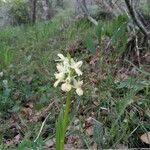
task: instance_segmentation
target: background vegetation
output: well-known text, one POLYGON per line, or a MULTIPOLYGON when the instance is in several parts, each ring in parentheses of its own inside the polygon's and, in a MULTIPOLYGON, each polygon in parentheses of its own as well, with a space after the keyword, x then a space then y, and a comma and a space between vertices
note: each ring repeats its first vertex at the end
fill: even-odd
POLYGON ((149 0, 141 1, 129 5, 133 7, 126 7, 128 0, 122 0, 118 4, 113 1, 103 1, 97 0, 94 2, 87 1, 84 5, 84 1, 53 1, 49 0, 47 5, 46 1, 33 1, 14 0, 10 1, 0 1, 0 79, 0 149, 16 149, 20 150, 31 149, 41 149, 39 150, 54 148, 55 142, 55 123, 65 96, 59 89, 53 88, 55 67, 55 60, 58 53, 69 54, 76 59, 84 62, 82 69, 84 73, 83 77, 84 85, 83 87, 84 93, 83 97, 79 97, 75 95, 72 98, 72 105, 71 122, 67 133, 66 142, 66 148, 88 149, 125 148, 149 148, 150 141, 148 137, 150 137, 150 69, 149 32, 150 19, 149 0), (38 140, 34 141, 37 137, 43 122, 44 126, 38 140), (132 15, 132 10, 136 10, 136 16, 132 15), (140 25, 136 22, 140 20, 140 25))

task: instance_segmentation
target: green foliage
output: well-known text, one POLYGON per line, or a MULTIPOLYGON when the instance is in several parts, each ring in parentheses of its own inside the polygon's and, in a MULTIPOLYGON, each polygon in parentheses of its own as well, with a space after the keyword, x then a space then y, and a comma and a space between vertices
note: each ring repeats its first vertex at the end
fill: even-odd
POLYGON ((35 142, 28 140, 24 139, 18 146, 17 150, 23 150, 32 148, 34 150, 42 150, 44 148, 42 139, 39 139, 39 140, 35 142))
POLYGON ((96 50, 95 46, 93 42, 92 34, 91 33, 87 33, 85 41, 87 49, 93 54, 95 54, 96 50))
POLYGON ((9 2, 9 15, 12 20, 12 24, 15 25, 17 25, 29 23, 29 18, 28 7, 27 3, 28 4, 26 0, 13 0, 9 2))
MULTIPOLYGON (((55 67, 55 57, 57 53, 64 51, 67 46, 70 49, 76 48, 76 45, 70 48, 69 46, 77 41, 82 41, 81 45, 77 46, 77 52, 73 52, 70 54, 83 60, 84 64, 83 66, 84 74, 83 80, 85 81, 84 89, 85 91, 83 97, 79 99, 80 104, 78 108, 76 103, 78 98, 72 97, 74 113, 82 126, 77 133, 84 143, 84 148, 90 148, 92 141, 90 136, 86 134, 83 125, 88 117, 92 115, 96 119, 93 124, 93 137, 99 148, 115 148, 120 144, 130 147, 140 147, 141 143, 139 139, 140 134, 150 129, 149 124, 150 119, 148 109, 150 105, 149 96, 150 98, 150 93, 149 72, 143 68, 139 68, 131 63, 129 64, 134 67, 134 69, 138 71, 139 75, 132 77, 128 76, 126 80, 118 80, 118 78, 114 77, 114 72, 116 64, 115 61, 125 49, 126 41, 129 36, 126 29, 127 21, 126 17, 121 16, 113 21, 106 21, 100 22, 96 28, 86 21, 82 20, 74 23, 65 21, 61 18, 57 18, 45 23, 40 23, 34 26, 23 25, 16 27, 7 27, 0 30, 0 70, 5 72, 4 77, 0 79, 0 106, 1 120, 10 113, 15 112, 19 119, 18 120, 21 131, 22 140, 18 147, 19 150, 26 149, 43 149, 44 140, 54 137, 56 128, 59 132, 55 135, 59 138, 61 131, 62 124, 58 123, 59 125, 55 127, 57 112, 58 108, 62 106, 63 102, 59 103, 63 96, 60 91, 56 91, 53 87, 55 67), (52 101, 55 101, 55 105, 50 110, 52 114, 48 123, 43 130, 41 135, 41 139, 35 143, 30 139, 35 139, 40 128, 41 122, 32 123, 26 118, 21 115, 20 108, 30 101, 33 102, 35 112, 47 107, 52 101), (98 45, 100 55, 94 61, 96 68, 92 68, 89 62, 91 57, 95 52, 98 45), (111 45, 109 49, 112 49, 107 56, 104 51, 109 41, 111 45), (3 86, 3 80, 8 79, 8 87, 3 86), (96 77, 89 77, 96 69, 96 77), (87 53, 84 49, 88 49, 91 53, 87 53), (97 81, 92 83, 91 78, 97 81), (109 39, 105 45, 105 39, 109 39)), ((3 130, 7 130, 6 125, 8 122, 1 123, 0 130, 0 137, 4 138, 3 130)), ((4 144, 0 144, 0 149, 5 148, 4 144)))
POLYGON ((103 140, 104 136, 104 132, 102 123, 98 122, 97 120, 93 120, 93 125, 94 123, 93 129, 93 133, 94 139, 98 147, 98 149, 102 149, 104 142, 104 138, 103 140))
POLYGON ((72 92, 70 90, 67 94, 66 101, 65 111, 63 107, 62 108, 60 112, 58 117, 58 121, 56 123, 56 137, 55 135, 56 139, 56 150, 64 150, 64 146, 66 133, 69 123, 69 114, 71 97, 72 95, 71 96, 72 92))
POLYGON ((56 150, 63 150, 63 146, 65 145, 62 145, 64 139, 63 135, 64 137, 63 131, 64 133, 64 127, 63 122, 64 118, 64 114, 63 110, 62 110, 59 115, 58 120, 56 124, 56 137, 55 135, 56 139, 56 150))
POLYGON ((7 47, 4 43, 0 43, 0 61, 1 65, 6 67, 12 63, 13 58, 13 54, 12 50, 8 45, 7 47))
POLYGON ((98 22, 98 26, 96 28, 96 35, 98 39, 100 45, 101 45, 102 37, 103 27, 103 23, 102 22, 98 22))
POLYGON ((9 87, 9 83, 4 83, 9 81, 5 80, 4 81, 4 77, 0 77, 0 116, 4 114, 2 113, 5 113, 9 111, 9 109, 13 107, 14 103, 11 99, 10 96, 11 89, 9 87))
POLYGON ((114 48, 115 49, 113 53, 113 55, 114 55, 119 52, 119 54, 122 54, 125 50, 125 49, 127 42, 127 37, 128 39, 127 32, 127 26, 128 20, 126 16, 118 16, 114 21, 110 22, 99 22, 95 29, 96 38, 94 37, 92 33, 88 32, 86 35, 85 40, 85 45, 89 51, 93 54, 95 54, 96 50, 96 46, 95 44, 97 40, 99 45, 99 46, 103 47, 102 42, 103 38, 107 37, 107 35, 110 39, 110 43, 107 44, 111 44, 114 48))
POLYGON ((104 25, 103 32, 104 35, 108 35, 111 39, 111 41, 114 47, 116 52, 119 53, 117 52, 121 53, 125 51, 125 49, 127 42, 127 26, 128 20, 126 16, 118 16, 114 21, 110 23, 111 22, 109 22, 104 25))

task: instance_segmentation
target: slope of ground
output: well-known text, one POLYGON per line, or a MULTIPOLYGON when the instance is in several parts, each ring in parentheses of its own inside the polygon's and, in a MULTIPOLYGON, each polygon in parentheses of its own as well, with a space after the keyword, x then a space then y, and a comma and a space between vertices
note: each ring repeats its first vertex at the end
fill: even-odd
POLYGON ((85 19, 76 21, 64 20, 58 17, 49 22, 42 23, 32 26, 7 27, 4 29, 0 29, 0 70, 1 74, 0 81, 0 141, 0 149, 5 149, 14 148, 19 150, 23 150, 27 148, 36 149, 46 149, 54 147, 55 128, 55 124, 58 114, 63 103, 62 99, 65 99, 65 94, 61 92, 59 88, 53 88, 55 67, 55 60, 59 52, 65 54, 69 52, 76 60, 83 60, 84 64, 82 68, 84 73, 83 77, 84 83, 84 96, 80 98, 75 95, 72 98, 72 108, 71 115, 72 121, 70 125, 66 139, 66 146, 78 148, 102 148, 149 147, 149 145, 143 142, 140 138, 141 135, 150 131, 150 108, 150 86, 149 73, 145 71, 144 65, 149 68, 149 54, 147 53, 143 56, 145 61, 142 65, 140 69, 130 62, 125 62, 130 64, 130 69, 122 68, 116 73, 119 53, 114 53, 113 49, 104 51, 107 46, 107 38, 97 39, 96 37, 98 32, 96 28, 85 19), (37 141, 34 141, 38 135, 42 123, 48 114, 50 114, 37 141), (90 33, 93 37, 92 42, 91 39, 90 33))

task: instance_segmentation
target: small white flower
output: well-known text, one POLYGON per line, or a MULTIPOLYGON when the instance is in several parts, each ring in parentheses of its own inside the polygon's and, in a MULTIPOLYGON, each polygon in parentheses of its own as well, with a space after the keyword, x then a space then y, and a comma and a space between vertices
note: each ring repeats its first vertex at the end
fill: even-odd
POLYGON ((57 54, 57 56, 61 59, 58 61, 67 61, 67 57, 66 57, 61 54, 57 54))
POLYGON ((84 95, 83 94, 83 90, 81 88, 77 88, 76 91, 76 93, 80 96, 84 95))
POLYGON ((71 60, 71 68, 73 68, 74 69, 78 76, 82 75, 82 72, 79 68, 82 66, 83 62, 82 61, 76 62, 72 59, 71 60))
POLYGON ((74 87, 76 90, 76 92, 79 96, 83 95, 83 91, 81 87, 83 85, 83 81, 78 81, 74 79, 74 87))
POLYGON ((64 78, 64 73, 62 72, 58 73, 55 74, 56 79, 61 80, 61 82, 64 78))
POLYGON ((70 91, 72 87, 71 84, 70 84, 66 82, 67 83, 63 83, 61 87, 62 91, 69 92, 70 91))
POLYGON ((60 82, 58 79, 54 84, 54 87, 57 87, 60 82))
POLYGON ((3 80, 3 83, 6 87, 8 83, 8 81, 7 80, 3 80))
POLYGON ((56 72, 55 77, 57 80, 54 84, 54 87, 57 87, 59 83, 63 81, 64 79, 64 73, 62 72, 58 73, 57 74, 56 72))
POLYGON ((3 77, 3 72, 0 72, 0 77, 3 77))
POLYGON ((57 66, 56 66, 58 71, 61 72, 65 71, 64 70, 64 68, 62 64, 57 64, 57 66))

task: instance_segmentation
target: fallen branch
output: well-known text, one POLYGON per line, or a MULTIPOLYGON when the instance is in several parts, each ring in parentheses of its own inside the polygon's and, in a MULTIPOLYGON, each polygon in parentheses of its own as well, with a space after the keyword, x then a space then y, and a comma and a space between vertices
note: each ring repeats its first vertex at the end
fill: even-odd
POLYGON ((150 37, 150 33, 145 27, 141 21, 139 20, 136 12, 132 4, 130 4, 130 0, 125 0, 126 5, 130 14, 130 15, 135 23, 139 28, 143 34, 147 37, 150 37))
POLYGON ((46 122, 51 113, 52 112, 50 112, 45 119, 42 124, 39 132, 35 140, 33 141, 36 142, 40 136, 41 133, 46 122))

